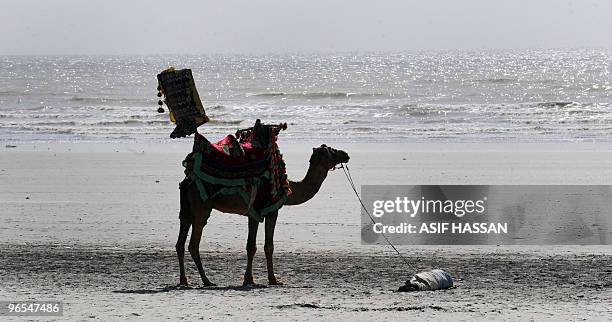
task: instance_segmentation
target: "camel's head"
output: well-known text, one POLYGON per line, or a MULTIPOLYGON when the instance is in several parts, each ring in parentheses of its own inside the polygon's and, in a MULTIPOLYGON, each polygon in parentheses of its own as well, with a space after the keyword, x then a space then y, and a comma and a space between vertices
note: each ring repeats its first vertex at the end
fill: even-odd
POLYGON ((313 149, 313 153, 309 162, 323 165, 328 169, 332 169, 337 165, 343 163, 348 163, 350 158, 348 154, 344 151, 335 149, 322 144, 321 146, 313 149))

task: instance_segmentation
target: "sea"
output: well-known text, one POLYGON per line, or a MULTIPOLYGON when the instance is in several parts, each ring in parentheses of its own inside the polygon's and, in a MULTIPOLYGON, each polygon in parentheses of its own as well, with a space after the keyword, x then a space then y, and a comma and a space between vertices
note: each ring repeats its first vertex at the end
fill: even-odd
POLYGON ((414 52, 241 55, 236 54, 121 56, 0 56, 0 141, 7 143, 20 141, 49 142, 78 141, 170 141, 169 135, 173 128, 167 113, 158 113, 157 74, 168 67, 192 69, 198 91, 211 122, 204 125, 200 132, 218 137, 252 125, 257 118, 266 123, 288 122, 288 129, 281 134, 287 140, 310 141, 314 140, 366 142, 609 142, 612 138, 612 76, 610 68, 612 49, 523 49, 519 50, 427 51, 414 52))

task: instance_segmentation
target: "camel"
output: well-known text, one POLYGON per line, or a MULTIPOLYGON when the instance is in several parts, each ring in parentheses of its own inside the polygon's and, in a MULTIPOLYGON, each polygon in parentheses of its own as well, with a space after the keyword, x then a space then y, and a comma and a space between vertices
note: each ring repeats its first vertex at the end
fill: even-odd
MULTIPOLYGON (((189 252, 196 265, 203 283, 205 287, 217 285, 209 280, 204 271, 200 255, 199 247, 203 229, 207 222, 213 209, 226 213, 245 215, 249 209, 249 205, 239 195, 220 195, 203 202, 194 183, 180 186, 180 194, 181 212, 186 212, 184 216, 180 216, 180 226, 176 249, 180 270, 180 286, 187 286, 188 282, 185 274, 184 261, 185 245, 189 229, 192 228, 191 238, 188 247, 189 252)), ((287 198, 284 205, 298 205, 306 202, 315 196, 319 190, 329 171, 339 164, 346 163, 350 160, 346 152, 322 145, 314 149, 309 161, 310 165, 304 178, 296 182, 289 180, 289 186, 292 192, 287 198)), ((265 216, 265 240, 264 249, 266 260, 269 285, 283 285, 275 276, 273 266, 273 255, 274 247, 273 242, 275 226, 277 220, 278 210, 265 216)), ((252 270, 252 264, 256 251, 256 237, 259 225, 258 221, 249 217, 248 224, 248 236, 246 245, 247 265, 243 285, 255 285, 252 270)))

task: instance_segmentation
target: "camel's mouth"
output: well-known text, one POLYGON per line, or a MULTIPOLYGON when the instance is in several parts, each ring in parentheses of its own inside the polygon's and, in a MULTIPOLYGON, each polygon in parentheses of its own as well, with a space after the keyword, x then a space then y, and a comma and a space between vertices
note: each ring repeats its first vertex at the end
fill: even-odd
POLYGON ((348 154, 344 151, 332 148, 327 146, 324 144, 317 148, 313 148, 313 155, 311 161, 321 162, 328 165, 330 169, 336 166, 336 165, 344 163, 348 163, 350 158, 348 154))
POLYGON ((348 163, 350 158, 348 154, 344 151, 340 150, 336 150, 335 157, 336 160, 335 161, 336 164, 344 163, 348 163))

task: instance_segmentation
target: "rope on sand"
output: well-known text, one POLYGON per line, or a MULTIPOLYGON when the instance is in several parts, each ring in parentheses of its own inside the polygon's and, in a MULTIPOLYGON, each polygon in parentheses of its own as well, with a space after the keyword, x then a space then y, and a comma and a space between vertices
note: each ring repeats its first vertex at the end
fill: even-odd
MULTIPOLYGON (((361 205, 362 209, 366 212, 373 224, 376 224, 376 222, 364 204, 357 190, 351 175, 347 164, 341 164, 340 168, 342 169, 350 185, 361 205)), ((414 272, 416 272, 412 264, 411 265, 408 261, 393 244, 384 233, 380 233, 388 244, 388 245, 392 247, 393 249, 410 269, 414 272)))
MULTIPOLYGON (((430 291, 449 288, 453 287, 453 280, 450 274, 443 270, 439 269, 434 269, 434 270, 422 272, 414 275, 402 286, 397 290, 401 292, 412 291, 423 291, 428 290, 430 291)), ((340 168, 343 170, 351 187, 360 203, 362 208, 368 215, 373 224, 377 223, 367 209, 357 191, 349 169, 346 164, 341 164, 340 168)), ((388 243, 410 269, 414 272, 416 272, 413 266, 408 261, 399 251, 387 237, 383 232, 381 234, 387 243, 388 243)))

